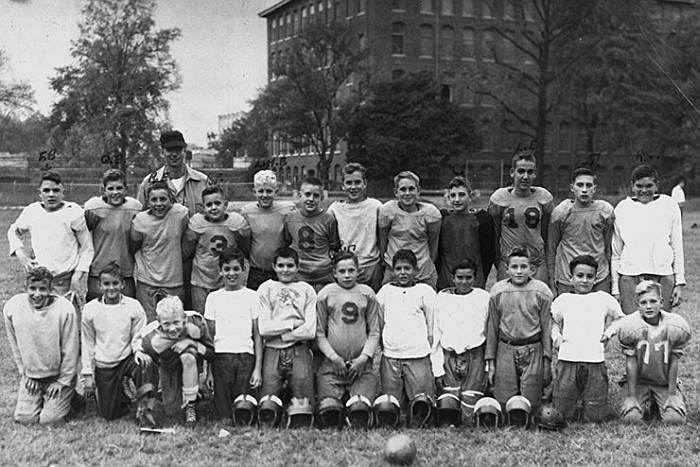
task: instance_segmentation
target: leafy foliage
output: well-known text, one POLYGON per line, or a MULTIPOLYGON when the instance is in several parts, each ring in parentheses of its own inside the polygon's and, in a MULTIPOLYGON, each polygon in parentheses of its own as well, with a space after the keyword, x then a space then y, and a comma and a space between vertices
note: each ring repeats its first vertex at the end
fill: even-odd
POLYGON ((212 148, 216 149, 219 153, 219 159, 223 166, 230 167, 234 156, 246 156, 254 158, 263 158, 267 156, 267 151, 266 144, 268 135, 267 130, 258 113, 259 107, 252 110, 233 122, 231 126, 222 133, 217 141, 212 144, 212 148))

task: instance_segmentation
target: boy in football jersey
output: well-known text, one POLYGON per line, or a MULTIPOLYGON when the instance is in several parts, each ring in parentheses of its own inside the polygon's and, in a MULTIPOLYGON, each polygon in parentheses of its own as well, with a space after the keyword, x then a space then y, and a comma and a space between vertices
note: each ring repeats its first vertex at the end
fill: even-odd
POLYGON ((103 294, 100 283, 100 272, 114 260, 118 264, 124 283, 122 294, 131 297, 135 297, 135 286, 133 278, 134 259, 129 250, 129 232, 133 218, 143 209, 141 203, 134 198, 126 196, 127 187, 125 174, 117 169, 108 169, 102 176, 103 192, 101 196, 90 198, 84 205, 86 223, 88 228, 91 232, 95 251, 88 278, 88 301, 99 297, 103 294))
POLYGON ((512 249, 507 258, 507 271, 509 278, 498 282, 493 286, 490 292, 485 355, 489 382, 494 386, 494 397, 504 405, 511 396, 520 395, 526 397, 534 409, 541 405, 544 387, 551 381, 551 306, 553 295, 546 284, 532 277, 534 270, 531 260, 531 256, 526 247, 517 247, 512 249))
POLYGON ((7 231, 11 257, 15 254, 26 271, 38 266, 44 266, 51 272, 53 277, 51 284, 53 292, 62 296, 68 296, 79 306, 75 309, 79 311, 84 302, 87 286, 87 276, 94 254, 92 237, 87 227, 83 210, 74 202, 64 201, 62 180, 59 174, 52 172, 46 172, 41 175, 39 191, 41 201, 30 204, 24 208, 17 219, 7 231), (23 242, 26 234, 30 235, 30 245, 25 246, 23 242))
POLYGON ((359 268, 358 258, 351 252, 340 252, 334 259, 334 273, 336 283, 326 285, 318 294, 316 340, 319 349, 325 357, 317 370, 316 377, 319 402, 329 397, 341 401, 346 392, 352 397, 358 396, 364 399, 369 410, 376 394, 377 377, 373 370, 373 358, 378 345, 380 333, 379 306, 375 294, 368 285, 358 284, 359 268))
POLYGON ((240 394, 249 394, 262 383, 262 339, 258 329, 259 306, 258 294, 245 286, 247 262, 241 250, 229 247, 218 256, 219 273, 223 281, 223 287, 207 295, 204 316, 209 326, 210 332, 214 340, 215 352, 213 362, 210 368, 210 379, 213 383, 215 415, 219 418, 232 421, 232 403, 240 394))
POLYGON ((463 260, 468 259, 476 265, 474 283, 478 287, 483 288, 485 284, 484 274, 481 262, 481 250, 480 239, 481 223, 475 212, 468 210, 471 193, 470 183, 463 177, 454 177, 447 186, 447 195, 452 211, 441 211, 443 216, 440 232, 440 241, 438 259, 439 270, 437 284, 437 291, 450 287, 454 287, 453 279, 455 266, 463 260))
POLYGON ((174 197, 166 182, 155 182, 147 188, 148 210, 139 213, 135 216, 130 229, 130 247, 135 257, 135 277, 137 281, 136 297, 145 310, 148 322, 152 322, 157 318, 155 310, 156 294, 175 295, 184 300, 183 264, 181 242, 188 223, 188 211, 184 206, 174 203, 174 197))
POLYGON ((283 233, 285 215, 297 208, 291 201, 280 201, 275 199, 278 189, 276 174, 270 170, 263 170, 255 173, 253 190, 257 201, 246 205, 242 208, 241 213, 249 225, 251 234, 250 245, 250 264, 247 287, 255 291, 264 282, 269 279, 277 279, 273 267, 273 256, 275 251, 286 244, 283 233))
POLYGON ((338 225, 333 215, 322 209, 320 204, 323 199, 323 184, 318 178, 308 177, 302 183, 300 189, 301 206, 300 210, 290 212, 285 216, 284 225, 284 232, 287 242, 297 253, 299 257, 299 267, 298 274, 299 280, 309 283, 317 292, 325 285, 333 281, 333 270, 330 256, 340 248, 340 239, 338 233, 338 225))
POLYGON ((604 421, 612 414, 608 402, 608 379, 604 353, 604 345, 616 332, 617 326, 611 323, 624 316, 618 302, 607 292, 594 289, 596 283, 598 264, 592 255, 582 255, 574 258, 569 265, 573 292, 562 293, 553 301, 551 309, 553 322, 551 335, 554 348, 558 350, 557 370, 553 390, 553 403, 566 419, 578 419, 584 421, 604 421), (583 406, 577 411, 579 400, 583 406))
POLYGON ((313 402, 314 391, 312 357, 308 342, 315 338, 316 330, 316 310, 317 296, 312 286, 297 279, 299 260, 296 251, 289 247, 283 247, 274 252, 273 267, 277 275, 277 280, 268 280, 259 287, 258 294, 260 299, 259 330, 264 339, 264 349, 262 377, 262 396, 273 395, 279 397, 284 383, 288 382, 293 398, 306 398, 313 402))
POLYGON ((474 287, 479 269, 473 261, 467 258, 456 264, 452 270, 453 287, 441 290, 437 295, 435 305, 436 310, 435 339, 438 346, 435 374, 440 389, 460 392, 471 391, 483 392, 485 384, 485 361, 484 356, 489 300, 489 293, 482 289, 474 287))
POLYGON ((435 291, 430 285, 416 282, 418 262, 414 253, 410 250, 400 249, 393 255, 392 264, 395 281, 385 284, 376 296, 381 308, 383 357, 380 366, 380 375, 383 392, 402 402, 406 400, 413 401, 419 394, 435 399, 434 372, 441 372, 432 366, 431 355, 433 349, 435 330, 435 291))
POLYGON ((63 423, 71 408, 71 400, 74 394, 75 377, 78 369, 79 347, 79 325, 73 305, 66 299, 52 293, 52 283, 53 276, 47 268, 40 266, 29 270, 26 279, 26 292, 16 295, 7 301, 3 309, 5 327, 12 352, 20 374, 20 380, 14 417, 15 422, 26 424, 56 425, 63 423))
POLYGON ((166 412, 178 415, 183 408, 186 426, 194 426, 197 421, 195 405, 199 391, 199 376, 204 360, 211 361, 214 353, 214 345, 204 318, 195 311, 185 311, 180 297, 167 295, 156 304, 157 320, 148 324, 137 337, 133 344, 136 359, 144 361, 148 357, 159 366, 159 373, 162 390, 162 398, 166 412))
POLYGON ((553 210, 548 231, 546 256, 551 288, 555 295, 573 291, 571 271, 569 266, 574 257, 585 255, 592 255, 598 265, 593 291, 611 292, 610 264, 611 244, 614 220, 613 207, 607 201, 594 199, 597 186, 597 177, 590 168, 578 168, 572 173, 570 189, 574 196, 573 200, 568 199, 563 201, 553 210))
POLYGON ((536 177, 536 160, 531 151, 517 153, 513 158, 510 175, 513 180, 513 187, 500 188, 491 195, 488 209, 494 223, 498 264, 498 281, 507 278, 508 254, 515 246, 527 246, 532 252, 531 264, 534 278, 544 282, 548 281, 547 265, 545 259, 545 247, 550 216, 553 208, 553 196, 544 188, 531 185, 536 177))
POLYGON ((233 212, 227 212, 228 203, 223 188, 217 185, 213 185, 205 188, 202 193, 204 214, 197 213, 189 219, 188 226, 183 238, 183 258, 187 259, 194 253, 191 278, 192 308, 200 314, 204 313, 205 300, 211 291, 221 288, 223 281, 222 277, 219 273, 218 256, 227 248, 235 246, 247 252, 250 233, 249 228, 244 218, 240 214, 233 212))
POLYGON ((343 187, 346 194, 345 200, 333 202, 328 210, 337 220, 340 239, 343 248, 354 252, 358 259, 360 268, 358 282, 369 285, 376 292, 381 285, 383 271, 377 238, 378 220, 378 212, 382 203, 376 199, 367 197, 367 184, 365 167, 357 163, 351 163, 344 166, 343 187))
POLYGON ((650 415, 651 404, 656 404, 662 423, 673 424, 685 423, 687 414, 683 397, 678 386, 678 376, 680 359, 691 336, 690 326, 681 315, 663 311, 662 285, 653 281, 641 281, 635 289, 638 297, 638 311, 621 319, 619 327, 619 340, 626 360, 628 396, 622 402, 621 417, 625 422, 640 423, 646 415, 650 415))
POLYGON ((82 374, 85 379, 85 394, 91 394, 96 388, 98 413, 107 420, 113 420, 129 413, 130 397, 137 396, 142 399, 151 396, 154 390, 151 358, 144 354, 135 356, 132 350, 132 342, 138 335, 146 324, 146 314, 138 301, 123 294, 125 283, 117 263, 113 262, 103 268, 98 276, 102 295, 86 304, 82 317, 82 374), (132 380, 137 390, 137 394, 127 395, 124 390, 125 384, 129 384, 128 379, 132 380))

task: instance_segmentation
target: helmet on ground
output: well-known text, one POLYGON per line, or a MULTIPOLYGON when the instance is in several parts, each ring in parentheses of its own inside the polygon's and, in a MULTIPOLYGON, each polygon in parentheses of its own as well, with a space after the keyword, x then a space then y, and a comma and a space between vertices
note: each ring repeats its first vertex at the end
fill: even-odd
POLYGON ((437 398, 437 422, 438 426, 458 426, 461 424, 462 414, 461 402, 458 395, 459 388, 445 388, 445 392, 437 398))
POLYGON ((400 404, 398 400, 394 395, 385 394, 378 397, 375 401, 373 405, 374 419, 377 427, 387 427, 394 428, 398 426, 400 421, 400 404))
POLYGON ((473 420, 475 405, 477 401, 484 397, 484 393, 480 391, 472 390, 465 390, 460 393, 460 397, 462 409, 462 419, 465 421, 469 421, 473 420))
POLYGON ((508 425, 512 426, 528 428, 530 422, 531 404, 527 398, 521 395, 514 395, 506 403, 505 407, 508 425))
POLYGON ((283 404, 279 397, 272 395, 266 395, 261 398, 258 403, 258 420, 261 427, 273 428, 279 425, 282 417, 283 404))
POLYGON ((540 407, 537 414, 537 427, 544 430, 559 430, 565 428, 567 424, 561 412, 551 404, 547 404, 540 407))
POLYGON ((318 408, 318 421, 320 428, 334 428, 341 429, 344 421, 344 407, 341 401, 332 397, 326 397, 320 401, 318 408))
POLYGON ((367 397, 359 395, 351 396, 346 403, 346 419, 349 426, 355 429, 367 429, 371 426, 372 420, 372 413, 370 400, 367 397))
POLYGON ((254 424, 258 404, 256 400, 253 396, 246 394, 241 394, 234 400, 232 410, 232 420, 234 426, 250 426, 254 424))
POLYGON ((410 401, 408 417, 408 426, 414 428, 422 428, 427 426, 431 423, 435 408, 435 403, 432 397, 431 397, 426 394, 422 393, 417 395, 410 401))
POLYGON ((493 428, 497 428, 500 426, 501 416, 502 413, 500 404, 496 399, 489 397, 483 397, 477 401, 474 407, 474 416, 476 427, 493 428))
POLYGON ((293 397, 287 410, 287 428, 308 428, 312 426, 314 421, 313 408, 308 398, 299 398, 293 397))

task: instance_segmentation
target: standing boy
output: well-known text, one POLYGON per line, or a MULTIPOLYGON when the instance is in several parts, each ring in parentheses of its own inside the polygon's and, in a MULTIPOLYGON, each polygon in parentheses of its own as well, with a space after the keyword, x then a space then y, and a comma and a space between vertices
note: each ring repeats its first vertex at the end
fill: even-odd
POLYGON ((108 169, 104 174, 102 179, 103 189, 103 196, 90 198, 85 204, 84 208, 87 227, 91 231, 95 251, 88 278, 88 292, 87 301, 98 297, 102 294, 100 286, 100 272, 114 260, 118 264, 124 283, 123 294, 129 297, 135 297, 135 285, 133 277, 134 259, 129 250, 129 232, 133 218, 143 209, 140 202, 133 198, 126 196, 126 178, 124 173, 117 169, 108 169))
POLYGON ((218 258, 221 253, 228 248, 238 247, 247 252, 250 231, 245 219, 239 214, 232 212, 227 212, 228 202, 225 197, 223 188, 217 185, 205 187, 202 193, 202 198, 204 209, 204 214, 197 213, 189 219, 188 226, 183 238, 183 255, 186 260, 194 253, 194 258, 192 263, 191 286, 192 303, 193 309, 199 313, 204 313, 204 307, 207 296, 211 291, 221 288, 223 280, 219 272, 218 258))
POLYGON ((318 292, 324 285, 333 282, 333 272, 331 256, 340 248, 340 240, 338 234, 338 225, 333 215, 322 209, 320 204, 323 199, 323 184, 318 178, 310 177, 303 181, 300 188, 301 210, 289 212, 285 217, 284 226, 285 238, 290 246, 297 252, 299 259, 299 267, 298 276, 299 280, 309 283, 318 292))
POLYGON ((594 199, 597 186, 597 177, 590 168, 578 168, 572 173, 570 189, 574 196, 573 200, 564 200, 553 210, 548 232, 546 256, 551 288, 555 295, 573 291, 572 274, 569 265, 575 257, 583 255, 592 255, 598 265, 593 291, 601 290, 610 293, 611 289, 610 266, 611 245, 614 221, 613 206, 606 201, 594 199))
POLYGON ((340 252, 334 260, 334 274, 337 282, 323 287, 318 296, 316 342, 324 357, 316 374, 319 403, 328 398, 341 402, 345 393, 363 402, 369 410, 376 394, 377 377, 373 370, 373 358, 379 342, 380 330, 379 306, 375 295, 369 286, 357 283, 359 274, 359 260, 352 252, 340 252))
POLYGON ((690 327, 684 318, 678 314, 663 312, 662 286, 656 281, 641 281, 636 288, 638 299, 638 311, 621 319, 619 327, 619 340, 626 358, 627 380, 627 396, 623 401, 621 409, 621 418, 626 422, 639 423, 648 415, 653 404, 657 406, 662 423, 669 424, 685 424, 687 413, 685 405, 678 383, 679 361, 691 336, 690 327))
POLYGON ((269 280, 262 284, 258 290, 260 302, 259 329, 265 343, 262 376, 262 396, 273 395, 279 397, 283 384, 287 382, 294 398, 313 400, 314 390, 312 364, 313 359, 308 343, 315 338, 316 328, 316 294, 312 286, 297 279, 299 260, 296 251, 288 247, 283 247, 274 252, 273 259, 273 267, 277 275, 278 280, 269 280))
POLYGON ((166 182, 154 182, 147 189, 148 210, 137 214, 133 221, 130 232, 130 246, 136 261, 135 277, 137 281, 136 296, 146 312, 148 323, 156 319, 155 306, 157 293, 175 295, 184 300, 182 249, 181 243, 188 221, 187 209, 179 204, 174 204, 174 198, 166 182))
POLYGON ((476 265, 475 274, 475 286, 482 288, 486 285, 481 260, 482 255, 480 241, 481 222, 475 213, 468 209, 471 193, 471 188, 468 181, 463 177, 454 177, 447 186, 447 196, 452 210, 442 212, 443 216, 440 232, 440 242, 438 260, 439 270, 437 284, 437 291, 456 285, 452 280, 455 266, 463 260, 468 259, 476 265))
POLYGON ((498 266, 498 281, 507 278, 508 254, 516 246, 527 246, 532 252, 531 265, 533 269, 533 277, 542 281, 548 281, 547 266, 545 260, 545 247, 550 216, 553 208, 553 197, 546 189, 532 185, 536 177, 536 160, 531 151, 517 153, 513 158, 510 175, 513 180, 513 186, 496 190, 491 196, 488 209, 494 221, 498 266))
POLYGON ((26 282, 26 292, 14 296, 5 304, 3 311, 5 326, 11 349, 20 374, 20 381, 14 417, 15 421, 24 424, 56 425, 64 422, 69 412, 71 399, 74 393, 75 378, 77 370, 79 349, 78 334, 78 324, 73 306, 68 300, 52 293, 52 274, 45 266, 28 270, 26 282))
POLYGON ((438 369, 432 367, 430 355, 433 347, 435 331, 435 291, 430 285, 415 282, 418 264, 415 254, 411 250, 400 249, 393 255, 392 264, 395 281, 384 285, 376 296, 381 307, 383 328, 382 332, 383 354, 380 367, 380 372, 383 392, 402 402, 408 400, 410 404, 408 415, 410 423, 414 426, 423 426, 430 419, 432 407, 416 403, 423 398, 433 401, 435 396, 434 371, 440 373, 438 369))
POLYGON ((381 202, 373 198, 367 198, 367 184, 365 167, 357 163, 351 163, 344 166, 343 187, 346 194, 346 200, 336 201, 327 209, 336 219, 338 224, 338 230, 343 249, 351 251, 356 255, 359 262, 359 282, 368 285, 376 292, 381 285, 383 273, 380 260, 380 254, 377 237, 378 221, 378 214, 381 202))
POLYGON ((257 201, 246 205, 242 208, 241 213, 249 225, 251 234, 250 249, 250 266, 248 274, 248 288, 255 290, 264 282, 269 279, 277 279, 273 267, 273 256, 275 251, 285 245, 284 232, 284 218, 286 214, 296 209, 292 202, 274 200, 278 190, 276 175, 272 170, 263 170, 256 173, 254 177, 254 193, 257 201))
POLYGON ((123 294, 125 283, 117 263, 111 263, 101 270, 99 276, 99 285, 103 295, 86 304, 82 317, 82 373, 85 378, 85 392, 90 393, 96 389, 98 413, 107 420, 114 420, 128 413, 130 400, 124 391, 124 386, 131 378, 137 389, 137 395, 141 398, 149 397, 154 390, 150 364, 151 360, 141 353, 136 359, 132 351, 132 343, 146 324, 146 314, 138 301, 123 294))
POLYGON ((501 404, 505 404, 513 395, 521 395, 527 398, 535 409, 542 403, 543 389, 551 379, 551 315, 550 311, 553 295, 545 283, 532 278, 534 267, 531 262, 531 257, 526 247, 518 247, 513 249, 507 257, 507 272, 510 278, 497 282, 492 288, 490 294, 485 356, 489 381, 494 387, 494 396, 501 404))
POLYGON ((602 421, 608 418, 611 412, 608 403, 608 378, 603 346, 616 332, 617 326, 611 325, 606 328, 606 324, 624 316, 618 303, 609 293, 594 289, 596 283, 598 264, 592 255, 582 255, 574 258, 569 265, 573 292, 562 293, 552 303, 553 326, 551 334, 554 348, 558 350, 557 368, 553 391, 553 403, 566 419, 580 419, 584 421, 602 421), (577 405, 580 400, 582 407, 578 412, 577 405))
POLYGON ((25 270, 38 266, 45 266, 52 274, 52 290, 58 295, 64 296, 70 292, 78 303, 83 303, 87 286, 87 274, 94 255, 94 250, 91 236, 86 224, 83 210, 75 203, 63 200, 63 184, 59 174, 51 172, 42 173, 39 191, 41 201, 30 204, 22 210, 21 214, 8 230, 8 237, 11 256, 15 254, 25 270), (25 233, 30 235, 31 251, 27 250, 23 243, 25 233))
POLYGON ((219 273, 223 281, 223 287, 207 295, 204 317, 209 325, 210 333, 214 340, 215 353, 210 372, 213 378, 215 411, 217 418, 232 420, 232 403, 241 394, 249 394, 262 383, 262 341, 258 325, 260 300, 257 293, 245 287, 246 271, 246 261, 242 251, 235 248, 227 248, 218 257, 219 273))

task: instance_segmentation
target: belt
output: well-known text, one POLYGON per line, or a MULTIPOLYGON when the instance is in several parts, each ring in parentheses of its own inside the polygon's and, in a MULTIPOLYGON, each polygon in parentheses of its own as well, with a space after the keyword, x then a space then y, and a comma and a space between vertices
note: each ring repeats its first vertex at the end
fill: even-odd
POLYGON ((499 337, 500 341, 506 344, 513 346, 522 346, 537 343, 541 341, 541 333, 538 332, 537 334, 531 337, 523 339, 509 339, 501 335, 499 337))

